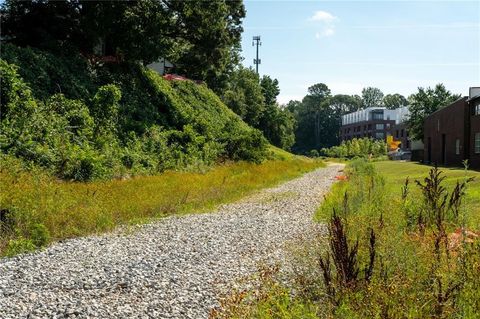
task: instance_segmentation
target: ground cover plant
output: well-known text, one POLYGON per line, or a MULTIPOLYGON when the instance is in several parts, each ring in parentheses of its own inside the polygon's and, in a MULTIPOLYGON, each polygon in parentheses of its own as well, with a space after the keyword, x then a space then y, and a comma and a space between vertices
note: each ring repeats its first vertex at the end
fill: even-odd
POLYGON ((39 167, 30 167, 26 170, 24 162, 10 156, 2 155, 0 170, 0 189, 2 189, 0 200, 0 254, 12 255, 45 246, 52 241, 111 230, 118 225, 145 222, 151 219, 176 214, 207 211, 216 205, 237 199, 263 187, 271 186, 281 181, 299 176, 303 173, 322 166, 321 162, 302 157, 294 156, 282 150, 273 149, 269 159, 261 164, 245 162, 231 162, 211 168, 206 168, 203 172, 169 171, 153 176, 140 176, 122 180, 105 180, 90 182, 76 182, 59 180, 39 167))
POLYGON ((292 286, 286 286, 271 276, 255 291, 247 291, 223 307, 226 311, 218 311, 218 318, 234 318, 241 314, 253 318, 295 318, 299 317, 312 318, 477 318, 480 311, 480 241, 478 223, 478 210, 479 173, 469 170, 434 168, 412 163, 384 162, 373 163, 363 160, 356 160, 349 164, 346 171, 348 180, 337 183, 317 212, 316 219, 327 224, 328 234, 311 252, 315 257, 303 260, 306 265, 301 273, 295 274, 292 286))
POLYGON ((3 45, 0 63, 1 82, 0 151, 44 168, 59 178, 83 181, 138 175, 157 174, 169 169, 196 169, 226 160, 243 160, 259 163, 267 157, 267 142, 260 131, 249 127, 232 111, 204 84, 198 84, 192 81, 167 81, 156 72, 148 69, 136 62, 108 63, 98 63, 74 53, 67 57, 35 49, 3 45))

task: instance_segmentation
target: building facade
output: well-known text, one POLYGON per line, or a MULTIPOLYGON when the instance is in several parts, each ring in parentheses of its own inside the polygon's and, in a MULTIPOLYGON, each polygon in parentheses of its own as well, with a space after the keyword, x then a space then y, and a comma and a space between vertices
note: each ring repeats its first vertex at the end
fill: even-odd
POLYGON ((404 122, 408 116, 408 107, 404 107, 393 110, 389 110, 382 107, 370 107, 365 109, 350 113, 342 116, 342 125, 340 129, 340 137, 341 141, 348 140, 354 138, 361 138, 368 137, 376 139, 386 139, 387 136, 392 135, 396 141, 400 140, 402 143, 402 149, 408 149, 410 146, 410 142, 407 128, 404 122))
POLYGON ((480 169, 480 88, 471 88, 469 96, 461 98, 449 105, 435 112, 425 119, 424 126, 424 142, 425 146, 424 155, 424 161, 427 163, 448 166, 462 166, 462 162, 467 159, 471 168, 480 169))

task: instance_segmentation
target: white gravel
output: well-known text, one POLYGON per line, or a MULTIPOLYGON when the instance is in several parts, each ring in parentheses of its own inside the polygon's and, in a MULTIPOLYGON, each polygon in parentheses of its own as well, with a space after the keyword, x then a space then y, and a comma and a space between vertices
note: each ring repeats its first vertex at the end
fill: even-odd
POLYGON ((8 259, 0 259, 0 318, 207 318, 211 309, 217 305, 218 296, 235 286, 239 280, 257 271, 259 263, 281 263, 285 256, 284 246, 289 240, 315 233, 316 229, 312 216, 342 165, 332 165, 315 171, 271 189, 266 190, 233 204, 223 205, 216 211, 211 213, 169 217, 147 225, 138 226, 132 231, 119 230, 110 234, 74 239, 55 244, 43 251, 8 259))

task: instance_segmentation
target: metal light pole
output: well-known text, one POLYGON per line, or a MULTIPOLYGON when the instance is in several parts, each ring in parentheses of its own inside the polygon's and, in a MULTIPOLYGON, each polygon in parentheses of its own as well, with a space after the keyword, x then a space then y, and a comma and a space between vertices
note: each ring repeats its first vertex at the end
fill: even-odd
POLYGON ((259 59, 259 46, 261 46, 260 37, 261 36, 253 36, 252 45, 253 46, 257 45, 256 46, 256 59, 254 59, 254 63, 256 66, 256 72, 258 75, 258 65, 261 64, 261 59, 259 59))

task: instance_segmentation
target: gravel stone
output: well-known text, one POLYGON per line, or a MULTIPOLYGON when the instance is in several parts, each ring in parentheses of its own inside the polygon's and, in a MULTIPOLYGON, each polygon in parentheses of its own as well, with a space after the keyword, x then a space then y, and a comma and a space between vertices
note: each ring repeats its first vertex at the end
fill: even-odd
POLYGON ((280 264, 286 261, 286 243, 302 236, 314 236, 325 229, 312 221, 312 215, 343 166, 335 164, 309 173, 274 188, 264 190, 238 202, 221 206, 214 212, 210 213, 168 217, 147 225, 135 226, 131 229, 120 228, 113 233, 67 240, 54 244, 45 250, 12 258, 0 258, 0 318, 207 318, 211 309, 218 306, 218 298, 232 289, 248 286, 247 278, 257 272, 260 264, 280 264))

